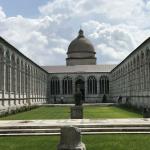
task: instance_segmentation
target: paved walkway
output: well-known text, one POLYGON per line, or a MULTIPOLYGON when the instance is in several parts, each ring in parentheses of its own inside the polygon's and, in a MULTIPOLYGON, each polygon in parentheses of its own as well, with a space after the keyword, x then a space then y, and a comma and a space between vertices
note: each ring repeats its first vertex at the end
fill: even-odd
POLYGON ((14 136, 39 135, 37 136, 46 135, 60 135, 60 128, 63 126, 75 126, 80 128, 82 134, 87 134, 85 135, 94 134, 116 134, 121 133, 121 134, 125 133, 134 134, 150 134, 150 119, 144 119, 140 118, 142 119, 107 119, 95 120, 87 119, 79 120, 81 119, 75 120, 77 119, 71 120, 72 119, 60 120, 16 120, 0 121, 0 136, 14 136))
MULTIPOLYGON (((83 106, 115 106, 119 104, 116 103, 83 103, 83 106)), ((73 106, 76 104, 40 104, 38 105, 45 106, 73 106)))
POLYGON ((139 118, 137 119, 101 119, 97 120, 91 119, 68 119, 50 120, 12 120, 0 121, 0 128, 15 127, 49 127, 59 127, 68 125, 71 126, 83 126, 81 127, 88 126, 150 126, 150 119, 139 118))

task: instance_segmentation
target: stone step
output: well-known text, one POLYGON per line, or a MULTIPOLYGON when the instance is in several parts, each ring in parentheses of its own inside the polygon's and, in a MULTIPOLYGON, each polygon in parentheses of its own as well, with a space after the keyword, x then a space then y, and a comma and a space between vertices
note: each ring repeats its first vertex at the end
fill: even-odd
MULTIPOLYGON (((13 134, 7 133, 9 134, 0 134, 0 136, 49 136, 60 135, 60 133, 11 133, 13 134)), ((83 132, 80 134, 85 135, 89 135, 104 134, 150 134, 150 132, 83 132)))
MULTIPOLYGON (((114 128, 80 128, 83 133, 85 132, 86 133, 92 133, 96 132, 94 133, 109 132, 150 132, 150 127, 128 127, 120 128, 116 127, 114 128)), ((38 134, 43 133, 52 133, 50 134, 56 133, 60 133, 60 128, 55 128, 57 129, 2 129, 0 130, 0 134, 14 134, 27 133, 25 134, 36 133, 38 134)))
POLYGON ((60 128, 67 125, 70 126, 74 126, 80 128, 82 132, 82 134, 98 134, 123 133, 149 133, 150 131, 150 119, 146 119, 138 118, 139 119, 134 118, 132 119, 94 119, 96 120, 88 119, 71 119, 51 120, 12 120, 0 121, 0 135, 56 135, 60 134, 60 128))
MULTIPOLYGON (((149 128, 148 127, 150 128, 150 124, 133 124, 129 125, 131 124, 126 125, 128 124, 124 124, 120 125, 122 124, 110 125, 101 125, 97 124, 99 125, 95 125, 89 124, 91 125, 85 124, 87 125, 83 124, 85 125, 73 125, 79 128, 84 128, 82 129, 86 128, 84 129, 89 128, 117 128, 115 127, 120 128, 127 128, 134 127, 136 128, 145 127, 149 128)), ((16 125, 18 126, 0 126, 0 130, 3 129, 52 129, 61 128, 61 125, 54 125, 44 126, 36 125, 38 126, 34 125, 36 126, 21 125, 16 125)), ((64 126, 63 124, 62 126, 64 126)))
POLYGON ((6 134, 4 133, 8 134, 11 133, 9 134, 17 133, 15 134, 20 133, 60 133, 60 129, 2 129, 1 131, 0 129, 0 134, 6 134))

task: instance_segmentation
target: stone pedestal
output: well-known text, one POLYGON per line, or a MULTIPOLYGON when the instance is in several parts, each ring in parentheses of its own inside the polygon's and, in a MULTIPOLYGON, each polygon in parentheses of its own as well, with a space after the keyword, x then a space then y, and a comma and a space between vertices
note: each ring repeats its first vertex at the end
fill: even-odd
POLYGON ((67 126, 69 127, 65 127, 61 128, 61 135, 60 142, 57 148, 57 150, 86 150, 85 144, 82 143, 81 137, 81 133, 80 129, 72 126, 67 126))
POLYGON ((71 119, 83 119, 83 106, 74 106, 72 107, 71 108, 71 119))
POLYGON ((150 112, 149 108, 144 108, 143 114, 143 118, 150 118, 150 112))

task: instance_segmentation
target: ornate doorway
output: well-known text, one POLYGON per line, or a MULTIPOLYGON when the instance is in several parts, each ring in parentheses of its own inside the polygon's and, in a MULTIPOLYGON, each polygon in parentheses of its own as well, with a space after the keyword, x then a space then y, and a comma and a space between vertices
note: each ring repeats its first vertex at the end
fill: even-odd
POLYGON ((75 85, 75 89, 76 93, 78 88, 79 89, 82 95, 82 100, 85 101, 85 83, 82 79, 77 79, 79 80, 76 80, 75 85))

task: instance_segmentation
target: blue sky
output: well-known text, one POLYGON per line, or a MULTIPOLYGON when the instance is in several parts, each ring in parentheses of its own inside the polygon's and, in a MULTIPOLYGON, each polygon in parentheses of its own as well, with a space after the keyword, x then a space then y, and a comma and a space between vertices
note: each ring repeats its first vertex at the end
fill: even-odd
POLYGON ((80 27, 81 25, 85 33, 86 37, 90 39, 94 46, 97 54, 97 60, 98 64, 105 63, 118 63, 122 60, 141 43, 150 36, 150 0, 127 0, 123 1, 119 0, 77 0, 79 1, 71 0, 0 0, 0 36, 4 37, 8 41, 21 51, 23 53, 37 63, 41 65, 64 65, 65 63, 66 54, 69 43, 77 36, 80 27))
POLYGON ((4 9, 7 16, 15 16, 19 14, 24 16, 25 17, 37 17, 39 14, 38 7, 47 3, 49 1, 47 0, 0 0, 0 4, 3 8, 4 9))

